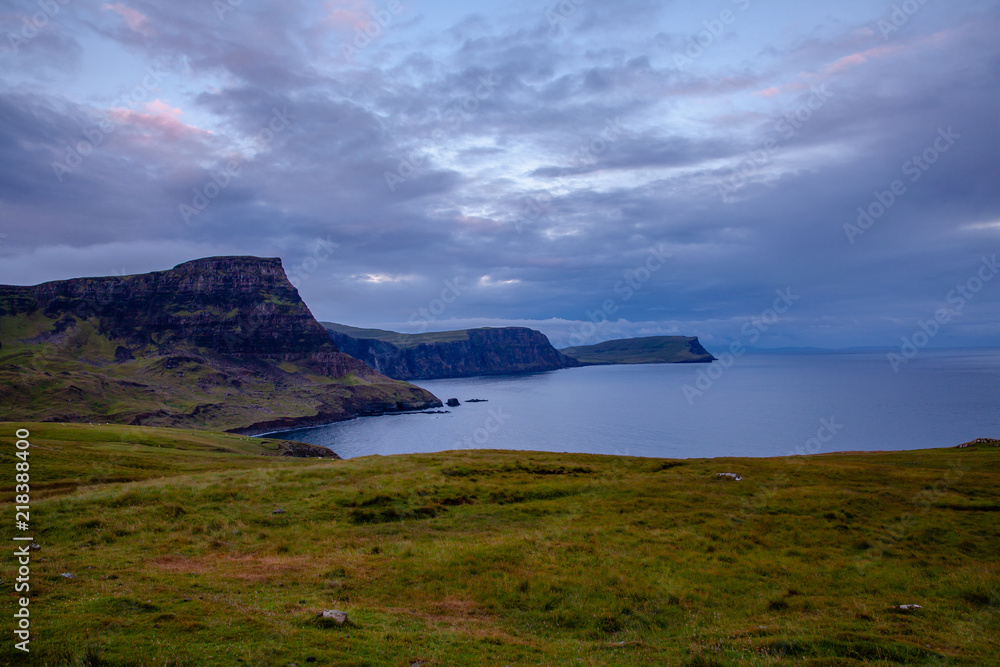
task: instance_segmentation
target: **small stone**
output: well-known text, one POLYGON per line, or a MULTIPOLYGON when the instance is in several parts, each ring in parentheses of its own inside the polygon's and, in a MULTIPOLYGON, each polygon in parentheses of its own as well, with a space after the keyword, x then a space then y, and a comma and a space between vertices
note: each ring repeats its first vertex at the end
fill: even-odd
POLYGON ((316 658, 313 656, 308 656, 305 661, 308 663, 311 663, 316 662, 316 658))
POLYGON ((39 550, 41 549, 41 545, 33 542, 29 544, 29 549, 35 551, 39 550))
POLYGON ((191 598, 185 598, 181 601, 183 602, 187 602, 191 601, 191 598))
POLYGON ((59 576, 61 576, 65 578, 77 578, 76 575, 75 575, 71 573, 63 573, 59 576))
POLYGON ((741 481, 744 479, 740 475, 733 473, 717 473, 716 476, 725 478, 730 479, 734 481, 741 481))
POLYGON ((333 621, 339 625, 344 625, 348 620, 348 616, 345 612, 338 610, 322 610, 318 615, 321 619, 333 621))
POLYGON ((276 508, 278 509, 273 510, 272 514, 283 514, 284 512, 285 511, 281 508, 276 508))
POLYGON ((892 607, 892 609, 906 613, 912 612, 923 608, 919 605, 913 604, 905 604, 892 607))

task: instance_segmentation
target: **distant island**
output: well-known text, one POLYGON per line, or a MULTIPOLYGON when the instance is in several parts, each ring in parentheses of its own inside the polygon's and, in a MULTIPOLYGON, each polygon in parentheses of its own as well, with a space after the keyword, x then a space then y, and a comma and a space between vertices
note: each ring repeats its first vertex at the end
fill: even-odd
POLYGON ((630 364, 693 363, 710 363, 716 360, 700 343, 697 337, 671 336, 655 336, 605 341, 595 345, 571 347, 560 350, 563 354, 578 361, 584 365, 630 364))

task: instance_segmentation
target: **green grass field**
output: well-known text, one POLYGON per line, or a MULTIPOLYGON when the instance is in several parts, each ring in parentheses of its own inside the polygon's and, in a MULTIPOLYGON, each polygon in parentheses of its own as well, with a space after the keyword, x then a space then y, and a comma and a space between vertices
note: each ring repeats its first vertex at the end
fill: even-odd
MULTIPOLYGON (((27 658, 15 651, 9 630, 0 653, 0 663, 34 665, 697 665, 1000 665, 1000 558, 1000 448, 988 446, 903 452, 833 454, 789 459, 668 460, 503 451, 463 451, 342 461, 274 457, 281 442, 196 431, 108 426, 0 423, 9 540, 13 536, 14 430, 30 428, 31 534, 42 548, 31 552, 32 654, 27 658), (348 626, 325 627, 315 617, 322 609, 342 609, 351 616, 348 626), (923 606, 912 614, 892 610, 903 603, 923 606), (723 481, 718 472, 739 473, 743 482, 723 481)), ((8 556, 3 576, 6 626, 13 624, 15 560, 8 556)))
POLYGON ((414 348, 423 344, 463 341, 468 340, 468 330, 463 330, 439 332, 431 332, 415 334, 409 334, 377 329, 369 329, 353 327, 346 325, 327 322, 321 322, 325 328, 359 339, 370 339, 390 343, 402 349, 414 348))

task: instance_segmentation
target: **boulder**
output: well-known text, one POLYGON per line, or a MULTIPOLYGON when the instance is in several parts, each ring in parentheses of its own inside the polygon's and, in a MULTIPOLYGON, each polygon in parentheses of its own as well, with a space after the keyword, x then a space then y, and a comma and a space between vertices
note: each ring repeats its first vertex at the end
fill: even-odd
POLYGON ((743 478, 739 474, 731 473, 724 472, 722 473, 717 473, 716 476, 720 477, 734 481, 742 481, 743 478))
POLYGON ((339 625, 344 625, 348 620, 348 616, 346 612, 338 610, 323 610, 316 615, 322 620, 332 621, 339 625))

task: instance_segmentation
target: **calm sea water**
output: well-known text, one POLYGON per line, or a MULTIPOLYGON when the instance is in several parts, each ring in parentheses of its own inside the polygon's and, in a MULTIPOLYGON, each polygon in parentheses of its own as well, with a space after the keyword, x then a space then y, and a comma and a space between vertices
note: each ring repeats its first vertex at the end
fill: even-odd
POLYGON ((344 458, 475 448, 572 452, 656 457, 782 456, 799 448, 812 451, 893 450, 949 446, 980 437, 1000 437, 1000 350, 924 351, 895 374, 883 353, 791 354, 748 354, 720 374, 719 364, 585 367, 531 375, 423 381, 415 382, 443 400, 458 398, 463 404, 446 414, 417 414, 364 418, 316 428, 281 433, 281 437, 330 447, 344 458), (684 385, 698 388, 699 375, 711 369, 717 380, 701 376, 702 395, 685 396, 684 385), (486 399, 484 403, 465 403, 469 399, 486 399))

